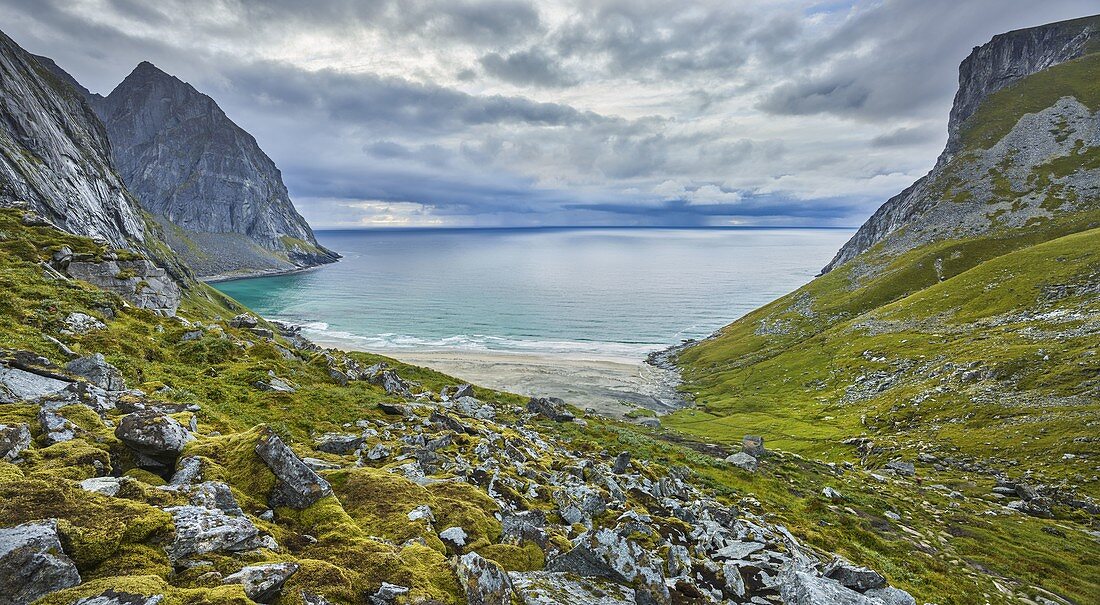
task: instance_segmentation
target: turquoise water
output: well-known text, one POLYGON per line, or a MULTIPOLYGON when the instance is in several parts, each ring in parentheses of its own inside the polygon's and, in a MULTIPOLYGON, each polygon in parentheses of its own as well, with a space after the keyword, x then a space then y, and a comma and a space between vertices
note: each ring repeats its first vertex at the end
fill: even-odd
POLYGON ((218 288, 265 316, 304 324, 308 336, 353 348, 383 351, 402 349, 467 349, 552 353, 634 359, 687 338, 699 338, 810 280, 852 233, 848 230, 808 229, 521 229, 513 230, 425 230, 319 231, 320 242, 344 255, 342 262, 304 273, 219 283, 218 288))

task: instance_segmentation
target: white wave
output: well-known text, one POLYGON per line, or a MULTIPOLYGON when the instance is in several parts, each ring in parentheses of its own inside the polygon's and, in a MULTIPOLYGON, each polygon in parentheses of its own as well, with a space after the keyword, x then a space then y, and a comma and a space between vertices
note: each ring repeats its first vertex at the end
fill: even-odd
POLYGON ((330 330, 325 322, 310 322, 303 325, 303 333, 318 340, 365 350, 384 352, 388 350, 441 350, 520 352, 544 354, 582 355, 635 360, 644 358, 648 353, 666 347, 661 343, 633 343, 520 339, 494 336, 461 334, 444 337, 430 338, 404 334, 385 333, 372 335, 363 335, 340 330, 330 330))

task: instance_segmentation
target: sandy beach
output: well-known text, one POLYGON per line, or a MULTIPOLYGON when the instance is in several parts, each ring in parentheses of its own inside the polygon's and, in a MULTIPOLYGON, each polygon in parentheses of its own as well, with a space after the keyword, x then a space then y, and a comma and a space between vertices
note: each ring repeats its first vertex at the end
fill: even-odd
MULTIPOLYGON (((641 360, 577 357, 558 354, 541 354, 472 350, 411 350, 405 349, 373 350, 369 352, 390 356, 406 363, 431 368, 479 385, 529 396, 550 396, 559 397, 582 409, 590 408, 601 414, 618 417, 638 407, 644 407, 662 413, 681 407, 674 386, 676 378, 671 372, 648 365, 641 360)), ((347 343, 326 343, 317 341, 324 346, 347 348, 347 343)))

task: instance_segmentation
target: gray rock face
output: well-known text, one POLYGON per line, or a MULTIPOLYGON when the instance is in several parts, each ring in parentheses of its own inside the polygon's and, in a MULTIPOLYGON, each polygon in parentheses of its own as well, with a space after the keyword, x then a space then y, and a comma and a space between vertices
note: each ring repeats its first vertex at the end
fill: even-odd
MULTIPOLYGON (((1090 17, 1020 30, 996 36, 989 42, 973 50, 960 66, 960 83, 950 115, 948 144, 933 171, 885 203, 868 219, 821 272, 828 272, 843 264, 913 221, 915 217, 924 213, 941 198, 942 188, 936 186, 936 181, 947 165, 961 150, 961 134, 969 119, 988 96, 1034 73, 1081 56, 1100 33, 1100 17, 1090 17)), ((985 203, 991 197, 986 195, 977 200, 983 213, 996 211, 985 203)), ((975 170, 976 174, 985 171, 1003 160, 1002 155, 975 170)), ((941 220, 938 224, 949 229, 955 224, 948 220, 941 220)), ((1070 148, 1078 136, 1070 134, 1066 148, 1070 148)), ((963 181, 974 180, 968 175, 955 175, 963 181)), ((1020 150, 1022 141, 1016 141, 1011 148, 1020 150)), ((1025 182, 1026 174, 1019 180, 1010 177, 1011 182, 1025 182)), ((1079 137, 1087 140, 1095 137, 1079 137)))
POLYGON ((7 605, 26 605, 50 593, 80 584, 81 579, 74 563, 64 554, 58 534, 56 518, 45 521, 28 523, 10 528, 0 528, 0 603, 7 605))
POLYGON ((231 121, 211 98, 144 61, 95 108, 109 135, 113 159, 126 185, 148 211, 182 229, 185 237, 177 237, 166 228, 167 241, 199 274, 208 276, 243 271, 278 271, 333 262, 339 256, 318 245, 312 230, 292 205, 278 169, 250 135, 231 121), (217 254, 198 255, 188 246, 187 236, 203 249, 217 254))
POLYGON ((70 276, 87 282, 99 288, 113 292, 140 308, 152 310, 167 316, 174 316, 182 295, 179 286, 165 270, 145 259, 96 262, 73 261, 67 266, 66 271, 70 276))
POLYGON ((837 557, 823 572, 824 577, 835 580, 845 587, 861 592, 865 592, 872 589, 881 589, 887 585, 886 579, 880 573, 865 567, 857 566, 837 557))
POLYGON ((543 398, 532 397, 527 405, 527 410, 538 415, 557 422, 569 422, 574 419, 574 415, 565 408, 565 403, 560 399, 551 397, 543 398))
POLYGON ((632 589, 608 582, 586 579, 582 581, 569 574, 548 572, 512 572, 510 576, 516 593, 524 605, 635 605, 635 595, 632 589))
POLYGON ((48 445, 73 440, 79 430, 73 423, 61 416, 53 409, 46 407, 41 407, 37 416, 42 431, 43 439, 48 445))
POLYGON ((242 584, 246 595, 251 599, 259 603, 269 603, 279 595, 285 583, 300 567, 297 563, 284 562, 251 566, 246 566, 239 571, 224 578, 224 584, 242 584))
POLYGON ((166 511, 172 514, 176 532, 174 541, 164 549, 172 560, 179 560, 195 555, 218 551, 241 552, 271 545, 269 541, 260 536, 259 531, 253 523, 243 516, 232 516, 217 508, 208 508, 201 506, 188 505, 167 508, 166 511))
POLYGON ((31 442, 31 433, 27 424, 16 424, 12 425, 0 424, 0 461, 12 461, 18 459, 23 451, 29 447, 31 442))
POLYGON ((510 605, 513 591, 511 581, 508 575, 498 564, 487 560, 475 553, 469 553, 459 558, 456 567, 456 573, 460 584, 465 590, 467 601, 470 605, 510 605))
POLYGON ((744 452, 739 452, 729 456, 725 460, 726 462, 751 473, 756 471, 758 467, 758 462, 756 458, 744 452))
POLYGON ((120 371, 115 367, 107 362, 102 354, 98 353, 69 361, 64 368, 74 374, 84 378, 93 384, 108 391, 120 391, 125 389, 125 384, 120 371))
POLYGON ((98 596, 82 598, 74 602, 73 605, 157 605, 164 600, 164 595, 144 595, 121 592, 110 589, 99 595, 98 596))
POLYGON ((58 77, 4 34, 0 32, 0 206, 21 202, 40 217, 69 232, 101 238, 116 247, 124 248, 144 241, 144 227, 138 206, 113 168, 109 157, 110 146, 104 129, 78 90, 58 77))
POLYGON ((322 498, 333 494, 330 485, 307 465, 274 433, 267 429, 261 437, 254 450, 277 477, 277 483, 268 499, 268 504, 273 507, 286 506, 297 509, 304 509, 322 498))
POLYGON ((671 603, 671 596, 665 581, 662 562, 632 540, 611 529, 605 528, 584 534, 574 540, 574 547, 568 552, 552 560, 547 567, 548 571, 569 572, 585 577, 601 577, 621 584, 634 585, 638 602, 665 604, 671 603))
POLYGON ((781 576, 780 592, 784 605, 882 605, 882 601, 867 596, 843 586, 832 580, 815 576, 810 573, 802 571, 788 571, 781 576))
POLYGON ((121 419, 114 434, 128 446, 143 454, 157 458, 170 458, 173 463, 185 445, 194 438, 179 422, 167 415, 155 412, 145 411, 128 414, 121 419))
POLYGON ((68 387, 70 383, 65 381, 16 368, 0 365, 0 403, 12 403, 24 400, 33 400, 49 396, 60 392, 68 387))

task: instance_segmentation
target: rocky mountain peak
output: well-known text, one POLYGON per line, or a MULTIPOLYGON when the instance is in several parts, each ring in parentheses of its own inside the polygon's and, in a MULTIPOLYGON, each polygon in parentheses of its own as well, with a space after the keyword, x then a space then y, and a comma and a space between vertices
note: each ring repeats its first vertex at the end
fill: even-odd
POLYGON ((131 192, 164 226, 169 243, 201 276, 280 271, 333 262, 338 256, 320 246, 305 219, 295 210, 276 164, 261 150, 256 140, 232 121, 213 99, 147 61, 141 63, 96 107, 111 140, 113 159, 131 192))
MULTIPOLYGON (((826 273, 857 256, 901 229, 912 225, 919 215, 925 214, 942 200, 943 187, 935 184, 964 149, 964 137, 982 104, 992 95, 1033 75, 1100 50, 1100 15, 1018 30, 995 36, 986 44, 976 47, 960 65, 958 90, 949 117, 949 139, 933 170, 902 192, 887 201, 868 219, 821 272, 826 273)), ((1041 147, 1051 157, 1066 153, 1076 139, 1053 134, 1053 129, 1044 134, 1037 130, 1035 134, 1051 140, 1041 147)), ((958 213, 944 212, 955 217, 937 226, 926 221, 924 233, 949 233, 957 231, 960 225, 958 213)), ((995 167, 1013 163, 1008 148, 995 151, 996 156, 979 160, 995 167)), ((973 234, 977 229, 993 227, 987 220, 980 226, 973 221, 965 227, 973 234)), ((990 191, 979 191, 980 197, 991 200, 990 191)), ((919 243, 921 236, 912 236, 910 244, 919 243)), ((990 177, 988 172, 984 177, 975 176, 974 183, 990 177)), ((1072 109, 1067 107, 1060 110, 1064 115, 1072 109)), ((1036 147, 1038 142, 1031 140, 1029 146, 1036 147)), ((899 251, 912 246, 898 246, 899 251)), ((1076 116, 1086 121, 1086 116, 1076 116)))

